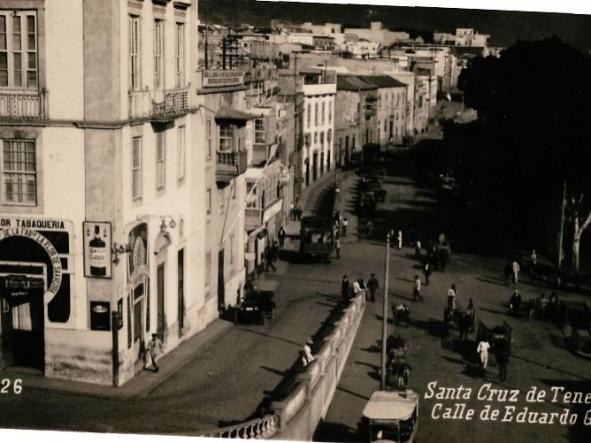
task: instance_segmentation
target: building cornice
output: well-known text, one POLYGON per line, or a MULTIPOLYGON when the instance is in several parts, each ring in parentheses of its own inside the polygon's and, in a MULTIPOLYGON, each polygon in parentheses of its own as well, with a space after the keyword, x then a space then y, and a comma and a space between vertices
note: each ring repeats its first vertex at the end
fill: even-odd
MULTIPOLYGON (((81 129, 118 130, 126 126, 135 126, 154 122, 153 118, 149 117, 143 118, 102 121, 82 120, 59 120, 55 119, 45 120, 4 120, 0 119, 0 127, 73 127, 81 129)), ((189 114, 193 114, 199 111, 200 106, 190 108, 181 114, 175 116, 172 120, 181 118, 189 114)))

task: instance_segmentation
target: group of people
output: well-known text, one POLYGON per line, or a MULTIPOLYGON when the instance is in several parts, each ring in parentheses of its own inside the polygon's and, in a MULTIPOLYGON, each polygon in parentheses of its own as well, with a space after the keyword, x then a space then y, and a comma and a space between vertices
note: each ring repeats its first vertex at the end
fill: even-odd
MULTIPOLYGON (((507 367, 509 362, 510 352, 509 347, 504 341, 500 341, 495 344, 494 353, 499 371, 499 380, 501 384, 507 380, 507 367)), ((476 351, 479 356, 480 367, 482 371, 486 371, 489 359, 489 353, 491 350, 491 345, 484 337, 477 345, 476 351)))
POLYGON ((300 221, 303 213, 303 209, 296 203, 294 206, 293 202, 290 206, 290 219, 293 221, 300 221))
POLYGON ((367 282, 362 277, 356 280, 351 283, 347 275, 343 275, 341 283, 341 297, 346 303, 352 297, 358 295, 361 291, 365 291, 366 300, 373 302, 375 302, 377 290, 379 289, 379 282, 375 274, 371 273, 370 277, 367 282))

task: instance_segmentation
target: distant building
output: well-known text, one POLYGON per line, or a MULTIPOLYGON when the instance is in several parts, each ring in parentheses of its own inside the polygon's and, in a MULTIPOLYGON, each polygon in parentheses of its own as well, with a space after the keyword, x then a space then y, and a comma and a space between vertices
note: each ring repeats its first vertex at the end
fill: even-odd
POLYGON ((346 166, 352 161, 358 160, 365 145, 377 143, 377 116, 378 86, 368 81, 361 75, 337 75, 337 86, 336 105, 339 110, 335 120, 337 163, 341 166, 346 166))
POLYGON ((376 58, 378 54, 379 45, 380 44, 363 38, 352 41, 347 41, 344 46, 345 50, 349 55, 350 57, 358 59, 367 59, 376 58))
POLYGON ((383 28, 382 22, 371 22, 370 27, 368 28, 345 28, 344 30, 345 34, 349 34, 356 35, 358 38, 367 40, 382 46, 387 46, 397 42, 410 40, 410 36, 407 32, 393 31, 383 28))
POLYGON ((330 171, 334 166, 332 145, 334 133, 335 103, 335 96, 337 91, 336 76, 335 71, 325 70, 311 70, 299 71, 303 76, 303 82, 301 89, 304 99, 304 109, 303 113, 304 123, 304 147, 302 159, 302 188, 306 187, 330 171))
POLYGON ((435 32, 433 38, 434 43, 445 45, 462 46, 479 47, 483 48, 487 47, 488 41, 491 35, 484 34, 480 34, 472 28, 456 28, 455 34, 440 32, 435 32))

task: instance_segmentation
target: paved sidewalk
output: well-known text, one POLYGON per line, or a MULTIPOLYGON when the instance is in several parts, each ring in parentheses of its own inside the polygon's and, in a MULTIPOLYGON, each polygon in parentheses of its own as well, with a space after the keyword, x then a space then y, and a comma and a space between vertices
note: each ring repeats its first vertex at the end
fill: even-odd
POLYGON ((160 370, 157 374, 150 370, 145 370, 139 373, 132 379, 120 387, 107 386, 75 381, 46 378, 39 374, 21 368, 7 368, 2 374, 10 374, 23 380, 23 385, 29 388, 34 388, 74 393, 98 397, 125 398, 141 397, 147 395, 167 380, 175 373, 184 366, 207 344, 224 334, 234 324, 221 320, 215 320, 202 331, 184 342, 177 348, 169 352, 159 360, 160 370))

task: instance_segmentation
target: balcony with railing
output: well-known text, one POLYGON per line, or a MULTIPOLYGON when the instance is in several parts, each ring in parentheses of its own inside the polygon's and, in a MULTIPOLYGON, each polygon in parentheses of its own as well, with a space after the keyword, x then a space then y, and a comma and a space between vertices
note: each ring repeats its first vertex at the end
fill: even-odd
POLYGON ((185 114, 189 111, 189 87, 154 91, 147 88, 142 90, 129 90, 129 118, 132 120, 151 120, 157 122, 166 122, 185 114))
POLYGON ((216 180, 219 184, 226 185, 233 179, 246 171, 247 165, 247 151, 218 151, 216 154, 216 180))
POLYGON ((152 110, 152 120, 161 121, 168 121, 188 112, 189 108, 189 87, 181 88, 160 91, 156 91, 153 97, 152 110))
POLYGON ((28 120, 37 121, 47 120, 48 116, 48 92, 46 89, 38 90, 28 90, 22 89, 16 90, 4 89, 0 89, 0 119, 5 120, 12 120, 17 121, 28 120))

